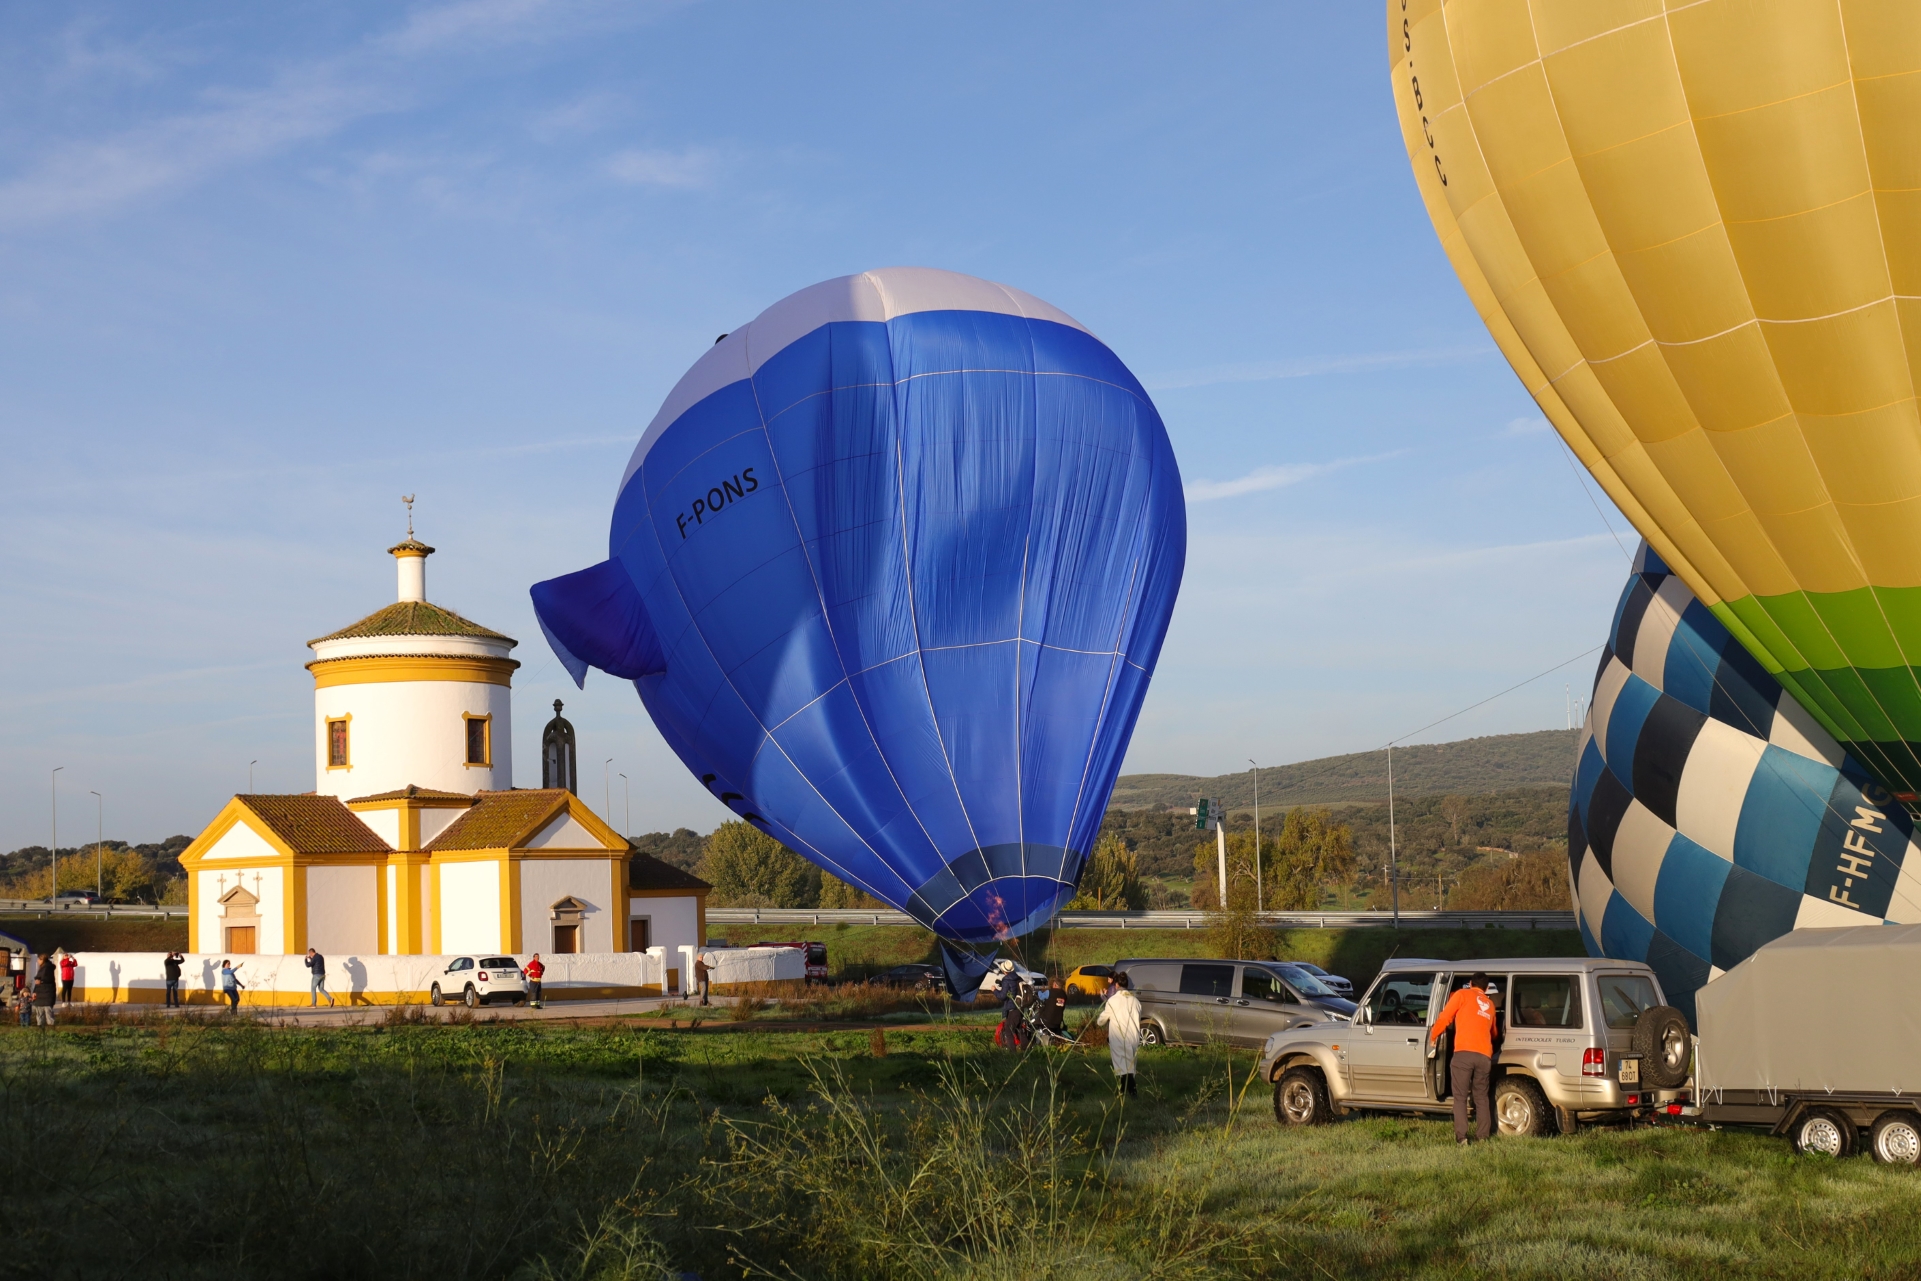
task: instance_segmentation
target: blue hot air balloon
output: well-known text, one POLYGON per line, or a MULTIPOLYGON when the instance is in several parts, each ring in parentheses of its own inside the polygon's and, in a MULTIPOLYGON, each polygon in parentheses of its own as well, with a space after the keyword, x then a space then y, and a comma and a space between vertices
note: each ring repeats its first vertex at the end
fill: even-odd
POLYGON ((1590 954, 1650 963, 1671 1001, 1692 1016, 1694 991, 1771 940, 1794 929, 1921 921, 1921 861, 1910 816, 1733 637, 1644 543, 1617 608, 1580 745, 1569 815, 1570 870, 1583 938, 1590 954))
POLYGON ((589 666, 632 680, 658 729, 688 768, 733 811, 832 872, 958 943, 1004 940, 1042 925, 1071 894, 1096 835, 1164 637, 1184 566, 1185 522, 1180 477, 1162 421, 1140 383, 1108 348, 1069 316, 1026 293, 968 276, 927 269, 889 269, 827 281, 784 299, 707 350, 675 387, 643 436, 621 480, 605 563, 533 587, 535 610, 558 657, 579 682, 589 666))

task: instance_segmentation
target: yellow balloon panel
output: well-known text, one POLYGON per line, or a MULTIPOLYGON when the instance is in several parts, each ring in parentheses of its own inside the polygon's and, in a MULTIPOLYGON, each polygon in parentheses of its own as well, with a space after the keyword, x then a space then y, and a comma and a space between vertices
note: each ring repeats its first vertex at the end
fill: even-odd
POLYGON ((1425 207, 1470 298, 1529 392, 1584 466, 1693 592, 1861 758, 1901 794, 1921 792, 1921 428, 1913 374, 1921 360, 1921 0, 1387 0, 1390 71, 1405 144, 1425 207))

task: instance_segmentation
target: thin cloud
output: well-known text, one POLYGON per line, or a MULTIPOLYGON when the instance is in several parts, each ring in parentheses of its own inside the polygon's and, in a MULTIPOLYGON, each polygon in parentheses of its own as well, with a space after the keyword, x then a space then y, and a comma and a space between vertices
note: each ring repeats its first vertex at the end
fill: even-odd
POLYGON ((630 186, 652 186, 673 189, 696 189, 710 186, 719 162, 719 154, 711 148, 692 147, 678 152, 653 149, 628 149, 610 157, 606 165, 606 172, 617 181, 630 186))
POLYGON ((623 10, 607 6, 556 6, 552 0, 462 0, 456 3, 418 9, 392 30, 371 38, 351 54, 318 60, 288 71, 263 88, 208 92, 203 106, 104 138, 73 142, 50 153, 36 166, 0 184, 0 229, 20 228, 106 210, 152 194, 187 185, 214 171, 268 157, 295 145, 328 136, 365 117, 408 108, 418 96, 417 60, 476 46, 575 34, 582 26, 628 20, 623 10))
POLYGON ((330 134, 350 121, 397 104, 393 98, 368 85, 345 83, 323 71, 291 76, 269 90, 231 96, 225 105, 179 116, 103 141, 80 144, 50 158, 35 171, 0 185, 0 227, 20 227, 97 211, 192 180, 214 169, 262 157, 296 143, 330 134))
POLYGON ((1282 488, 1353 466, 1397 457, 1407 451, 1393 451, 1389 453, 1336 460, 1325 463, 1274 465, 1258 468, 1239 477, 1223 481, 1192 481, 1183 486, 1186 500, 1190 503, 1211 501, 1282 488))
POLYGON ((1390 368, 1458 363, 1495 354, 1492 345, 1468 346, 1334 356, 1320 356, 1212 366, 1168 373, 1146 383, 1148 391, 1161 391, 1227 384, 1289 379, 1390 368))
POLYGON ((1507 423, 1500 434, 1505 437, 1523 437, 1541 434, 1552 430, 1551 424, 1543 417, 1536 415, 1515 418, 1507 423))

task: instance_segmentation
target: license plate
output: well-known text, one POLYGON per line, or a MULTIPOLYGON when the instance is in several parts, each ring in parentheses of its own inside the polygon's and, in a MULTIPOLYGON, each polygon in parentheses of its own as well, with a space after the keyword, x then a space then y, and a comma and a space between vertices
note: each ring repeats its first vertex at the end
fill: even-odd
POLYGON ((1638 1084, 1640 1080, 1640 1059, 1622 1059, 1619 1064, 1619 1072, 1618 1078, 1621 1084, 1638 1084))

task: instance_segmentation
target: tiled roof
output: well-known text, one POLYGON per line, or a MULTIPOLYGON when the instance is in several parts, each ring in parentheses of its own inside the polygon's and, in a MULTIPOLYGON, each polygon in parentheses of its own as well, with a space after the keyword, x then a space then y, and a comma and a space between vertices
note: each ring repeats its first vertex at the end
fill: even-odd
POLYGON ((309 645, 332 640, 356 638, 416 636, 450 636, 473 637, 505 641, 510 646, 518 644, 513 639, 471 621, 451 611, 424 601, 400 601, 386 607, 345 628, 308 642, 309 645))
POLYGON ((479 793, 475 804, 424 847, 430 852, 506 848, 568 794, 564 789, 516 789, 505 791, 479 793))
POLYGON ((633 890, 683 890, 691 892, 712 889, 711 885, 698 877, 648 854, 636 852, 630 858, 629 884, 633 890))
POLYGON ((430 800, 457 800, 465 802, 472 802, 474 798, 471 794, 424 788, 411 784, 405 788, 361 797, 351 798, 345 803, 351 805, 366 802, 419 798, 430 800))
POLYGON ((408 538, 400 543, 388 549, 389 554, 395 554, 405 551, 412 551, 427 555, 434 553, 435 549, 419 541, 410 534, 408 538))
POLYGON ((333 796, 249 794, 236 798, 298 854, 349 854, 390 852, 392 848, 333 796))

